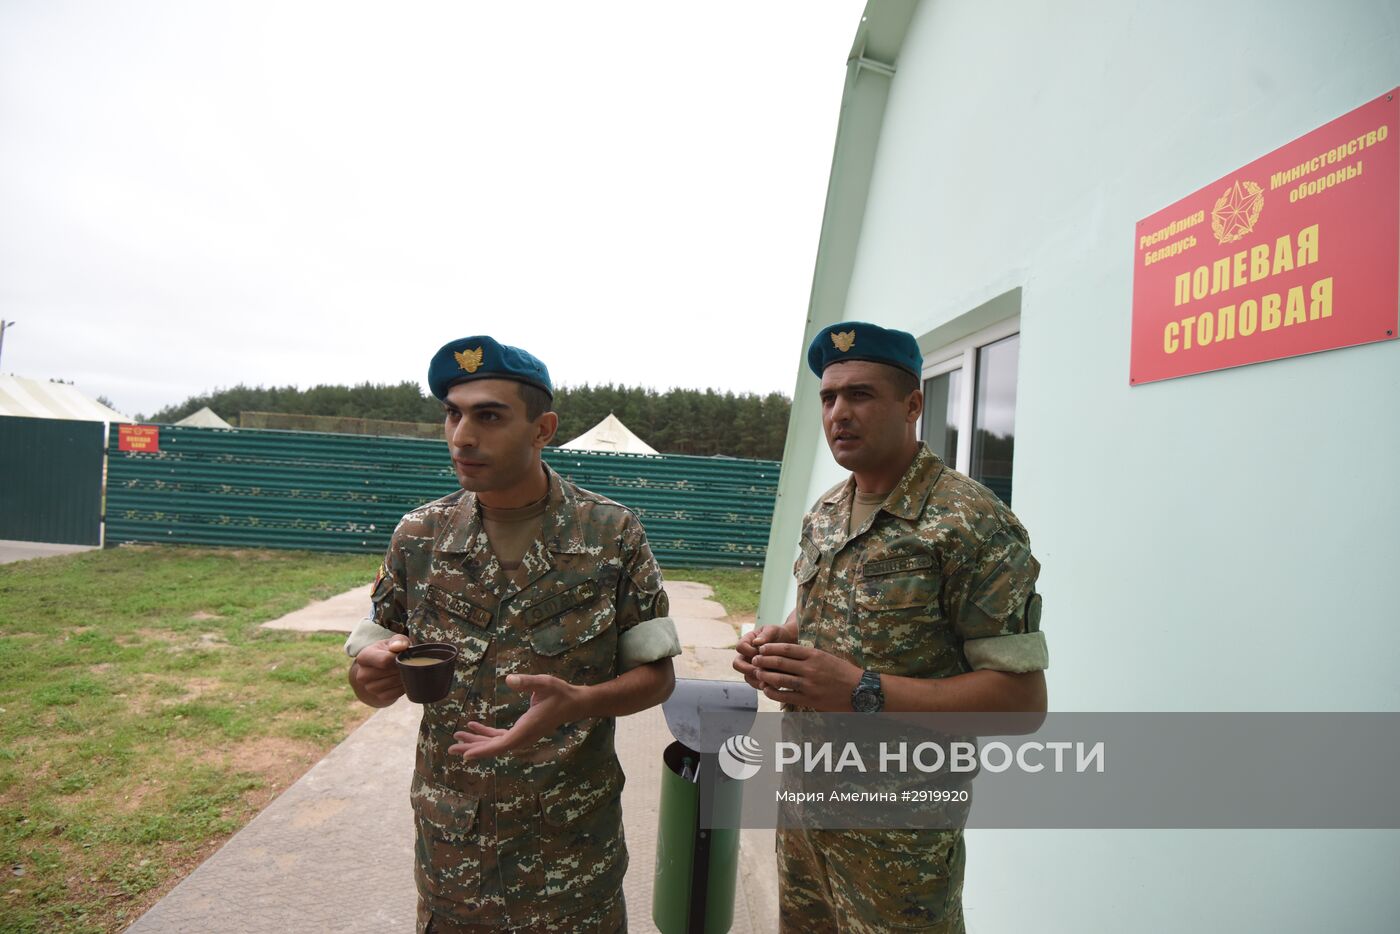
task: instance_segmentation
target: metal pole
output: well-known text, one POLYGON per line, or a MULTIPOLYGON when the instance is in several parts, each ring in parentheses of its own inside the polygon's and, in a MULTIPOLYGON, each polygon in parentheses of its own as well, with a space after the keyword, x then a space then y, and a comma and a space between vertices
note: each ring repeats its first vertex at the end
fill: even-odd
POLYGON ((17 323, 13 321, 7 322, 0 318, 0 356, 3 352, 4 333, 7 328, 12 327, 17 323))

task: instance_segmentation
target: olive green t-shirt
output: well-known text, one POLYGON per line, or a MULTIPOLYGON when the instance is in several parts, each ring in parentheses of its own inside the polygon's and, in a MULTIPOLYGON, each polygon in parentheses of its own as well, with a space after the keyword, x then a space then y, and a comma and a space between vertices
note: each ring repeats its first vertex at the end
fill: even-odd
POLYGON ((505 573, 514 579, 519 575, 522 559, 542 533, 543 523, 542 518, 547 506, 547 496, 534 503, 520 507, 505 509, 491 508, 482 503, 481 508, 483 524, 492 549, 505 573))
POLYGON ((856 489, 851 509, 850 522, 847 532, 849 536, 862 526, 870 515, 874 513, 888 497, 889 493, 866 493, 856 489))

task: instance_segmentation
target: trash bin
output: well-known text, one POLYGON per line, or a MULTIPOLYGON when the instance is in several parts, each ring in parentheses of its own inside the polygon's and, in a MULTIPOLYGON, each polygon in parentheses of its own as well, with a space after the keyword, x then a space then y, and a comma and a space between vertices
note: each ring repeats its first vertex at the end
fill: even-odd
POLYGON ((665 748, 663 756, 652 917, 661 934, 726 934, 732 925, 738 872, 739 830, 701 826, 702 813, 736 816, 742 803, 742 783, 726 776, 719 767, 717 754, 726 738, 749 731, 757 710, 757 693, 745 683, 681 679, 663 708, 669 728, 677 740, 665 748))

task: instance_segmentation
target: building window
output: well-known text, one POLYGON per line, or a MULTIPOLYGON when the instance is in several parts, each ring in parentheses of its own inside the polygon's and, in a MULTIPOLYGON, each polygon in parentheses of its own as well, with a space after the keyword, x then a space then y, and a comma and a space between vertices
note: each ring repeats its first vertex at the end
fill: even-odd
POLYGON ((988 487, 1009 506, 1012 500, 1012 467, 1014 455, 1016 390, 1019 343, 1019 319, 1013 319, 982 331, 926 357, 923 374, 925 404, 920 436, 943 461, 988 487))
POLYGON ((926 368, 923 381, 924 401, 922 437, 932 451, 947 463, 956 465, 959 439, 963 425, 961 398, 963 379, 963 371, 960 359, 952 365, 944 364, 947 368, 932 375, 926 368))

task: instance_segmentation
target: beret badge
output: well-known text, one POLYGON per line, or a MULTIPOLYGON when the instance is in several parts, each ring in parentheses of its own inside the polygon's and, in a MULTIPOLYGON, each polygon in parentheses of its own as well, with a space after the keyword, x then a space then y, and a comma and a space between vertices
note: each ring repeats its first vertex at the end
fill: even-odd
POLYGON ((482 366, 484 347, 479 347, 474 350, 466 349, 461 352, 454 352, 454 357, 462 370, 468 373, 473 373, 482 366))
POLYGON ((849 351, 855 342, 857 332, 853 329, 843 332, 833 331, 830 336, 834 345, 838 351, 843 352, 849 351))

